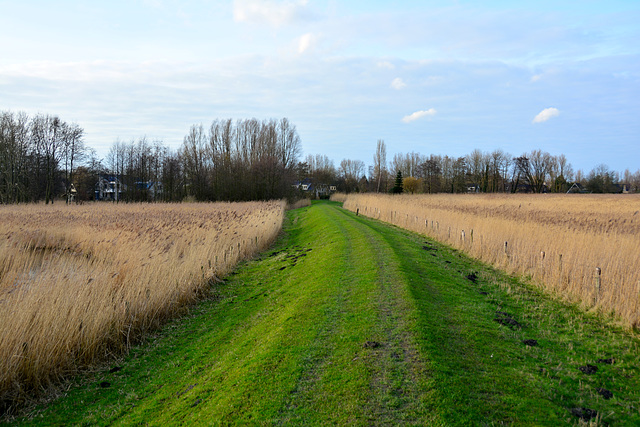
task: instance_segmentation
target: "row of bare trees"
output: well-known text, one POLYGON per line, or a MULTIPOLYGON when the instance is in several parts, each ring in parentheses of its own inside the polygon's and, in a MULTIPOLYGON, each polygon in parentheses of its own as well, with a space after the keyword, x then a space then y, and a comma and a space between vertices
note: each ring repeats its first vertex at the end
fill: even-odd
POLYGON ((300 140, 295 126, 287 119, 277 120, 215 120, 206 129, 202 124, 192 125, 177 152, 171 152, 159 141, 149 142, 144 138, 128 143, 117 141, 112 147, 107 157, 107 170, 122 186, 121 201, 148 201, 152 200, 177 201, 188 199, 199 201, 217 201, 266 200, 294 196, 293 183, 296 176, 296 167, 300 153, 300 140))
POLYGON ((83 139, 83 129, 76 124, 65 122, 56 116, 38 114, 30 118, 26 113, 7 112, 0 112, 0 203, 13 203, 43 200, 47 203, 52 203, 56 197, 64 194, 69 199, 71 185, 74 179, 73 175, 79 162, 83 161, 87 151, 83 139))
POLYGON ((150 141, 145 137, 127 142, 116 140, 104 161, 97 160, 94 151, 85 146, 82 127, 67 123, 55 116, 41 114, 31 117, 24 113, 0 112, 0 203, 17 203, 44 200, 47 204, 64 195, 68 201, 72 193, 79 200, 90 200, 94 198, 100 181, 117 182, 116 201, 179 201, 189 198, 195 200, 264 200, 295 196, 294 185, 301 148, 301 142, 295 126, 286 118, 279 120, 214 120, 207 129, 202 125, 192 125, 178 151, 172 151, 160 141, 150 141))
POLYGON ((335 182, 340 192, 391 192, 398 172, 404 179, 404 191, 424 193, 501 192, 566 192, 570 190, 598 193, 607 192, 618 192, 625 188, 630 191, 640 192, 640 171, 633 173, 626 171, 623 175, 612 171, 605 165, 599 165, 587 174, 580 170, 575 171, 564 154, 556 156, 541 150, 535 150, 518 156, 514 156, 500 149, 489 152, 474 150, 467 155, 458 157, 443 155, 424 155, 416 152, 395 154, 391 160, 387 162, 387 149, 384 140, 378 140, 371 164, 366 174, 364 162, 344 158, 337 169, 329 158, 322 155, 308 156, 300 168, 318 181, 335 182))
POLYGON ((394 185, 394 177, 404 176, 404 191, 429 193, 448 192, 565 192, 579 183, 579 190, 591 192, 617 192, 624 186, 630 191, 640 191, 640 172, 619 174, 600 164, 587 174, 579 170, 575 172, 564 155, 555 156, 541 150, 534 150, 516 157, 499 149, 491 152, 476 150, 465 156, 425 155, 416 152, 395 154, 388 162, 386 143, 382 140, 377 141, 372 163, 369 167, 361 160, 343 159, 337 168, 325 154, 309 155, 300 162, 301 142, 295 126, 288 119, 246 120, 216 119, 207 128, 201 124, 191 126, 178 151, 172 151, 160 141, 149 141, 145 137, 127 142, 115 141, 103 163, 95 158, 95 151, 85 145, 82 127, 65 122, 56 116, 39 114, 31 117, 24 113, 0 112, 0 203, 17 203, 43 200, 48 203, 61 196, 69 198, 75 183, 79 200, 93 200, 99 179, 108 175, 108 180, 118 180, 122 191, 120 201, 179 201, 188 198, 195 200, 259 200, 296 196, 292 184, 305 180, 335 186, 342 192, 389 192, 394 185))
POLYGON ((186 193, 198 200, 266 200, 293 196, 293 183, 296 178, 296 168, 301 150, 301 142, 295 126, 286 117, 279 120, 263 120, 251 119, 234 121, 230 119, 213 121, 207 130, 201 125, 193 125, 186 136, 179 154, 182 163, 186 193))
MULTIPOLYGON (((396 154, 390 164, 388 172, 382 171, 384 185, 381 191, 386 191, 392 183, 391 176, 399 170, 405 178, 417 182, 411 188, 426 193, 449 192, 453 193, 473 191, 478 192, 566 192, 576 184, 580 191, 597 193, 622 191, 623 187, 630 191, 640 191, 640 170, 634 174, 627 171, 622 175, 612 171, 605 165, 599 165, 586 175, 579 169, 576 173, 564 154, 556 156, 541 150, 534 150, 516 157, 499 149, 489 152, 475 150, 466 156, 454 157, 436 155, 424 156, 418 153, 396 154)), ((373 158, 375 165, 380 157, 379 151, 380 141, 373 158)))

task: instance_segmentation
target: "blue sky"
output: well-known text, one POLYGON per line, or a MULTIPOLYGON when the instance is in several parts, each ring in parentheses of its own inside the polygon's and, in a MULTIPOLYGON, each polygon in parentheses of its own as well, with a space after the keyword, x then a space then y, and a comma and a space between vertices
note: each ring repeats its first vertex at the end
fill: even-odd
POLYGON ((85 128, 86 142, 104 156, 114 141, 140 138, 158 139, 177 149, 191 124, 209 124, 214 118, 288 118, 298 127, 305 155, 321 153, 339 163, 343 158, 358 159, 371 165, 377 139, 385 139, 389 160, 396 152, 461 156, 477 148, 486 152, 500 148, 516 156, 535 149, 566 155, 575 168, 587 171, 602 162, 617 171, 640 169, 640 1, 406 1, 402 2, 285 0, 185 1, 172 0, 110 1, 0 1, 0 110, 56 114, 85 128))

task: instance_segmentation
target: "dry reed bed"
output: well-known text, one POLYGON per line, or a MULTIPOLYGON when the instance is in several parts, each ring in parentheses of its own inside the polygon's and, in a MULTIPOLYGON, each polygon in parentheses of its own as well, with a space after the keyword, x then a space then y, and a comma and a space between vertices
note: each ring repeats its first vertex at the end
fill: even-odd
POLYGON ((349 195, 344 203, 345 208, 431 237, 459 249, 476 258, 512 273, 529 276, 552 291, 572 301, 580 302, 583 306, 614 313, 630 326, 640 325, 640 272, 638 268, 640 253, 640 195, 437 195, 399 196, 362 194, 349 195))
POLYGON ((0 351, 0 406, 6 406, 56 379, 125 349, 143 333, 158 326, 160 322, 181 312, 212 281, 230 271, 237 262, 265 249, 275 238, 281 229, 286 202, 252 202, 248 203, 185 204, 160 205, 156 204, 132 205, 95 204, 82 206, 46 205, 5 206, 0 208, 0 351))

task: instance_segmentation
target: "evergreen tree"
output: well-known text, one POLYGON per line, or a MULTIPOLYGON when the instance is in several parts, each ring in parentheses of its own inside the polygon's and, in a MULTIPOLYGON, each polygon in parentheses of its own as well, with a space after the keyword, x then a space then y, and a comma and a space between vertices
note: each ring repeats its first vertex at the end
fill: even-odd
POLYGON ((398 170, 395 180, 394 186, 392 189, 392 193, 397 194, 399 194, 403 192, 403 179, 402 174, 400 170, 398 170))

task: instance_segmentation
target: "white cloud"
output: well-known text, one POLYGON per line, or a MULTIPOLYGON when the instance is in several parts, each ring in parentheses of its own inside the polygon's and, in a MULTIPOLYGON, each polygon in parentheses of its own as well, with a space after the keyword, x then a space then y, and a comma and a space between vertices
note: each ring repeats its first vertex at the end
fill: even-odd
POLYGON ((378 67, 392 70, 395 69, 395 65, 388 61, 379 61, 377 64, 378 67))
POLYGON ((391 86, 391 87, 397 90, 399 90, 403 89, 407 86, 405 82, 400 78, 396 78, 392 81, 391 86))
POLYGON ((235 22, 267 23, 276 27, 292 23, 303 18, 307 15, 306 8, 308 0, 288 1, 262 0, 234 0, 233 7, 233 14, 235 22))
POLYGON ((532 76, 530 81, 533 83, 539 81, 542 77, 542 75, 538 74, 539 75, 534 75, 532 76))
POLYGON ((310 33, 307 33, 303 35, 298 39, 298 54, 302 54, 311 49, 315 44, 317 40, 317 38, 314 34, 310 33))
POLYGON ((553 117, 557 117, 560 113, 560 112, 557 108, 549 107, 551 108, 546 108, 541 111, 533 120, 533 123, 541 123, 547 121, 553 117))
POLYGON ((426 117, 435 115, 438 112, 433 108, 428 109, 430 110, 423 111, 425 110, 417 111, 415 112, 402 118, 403 123, 409 123, 416 120, 426 117))

